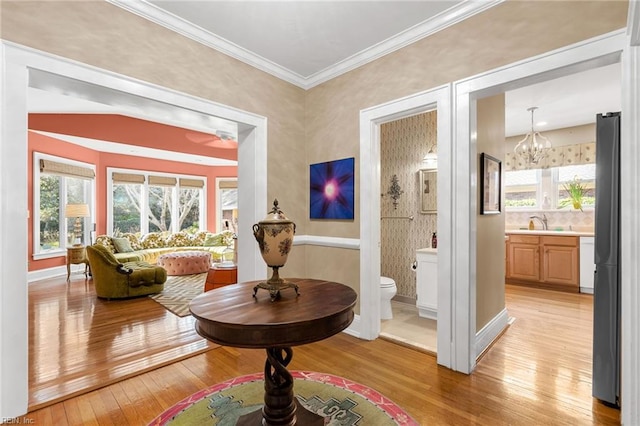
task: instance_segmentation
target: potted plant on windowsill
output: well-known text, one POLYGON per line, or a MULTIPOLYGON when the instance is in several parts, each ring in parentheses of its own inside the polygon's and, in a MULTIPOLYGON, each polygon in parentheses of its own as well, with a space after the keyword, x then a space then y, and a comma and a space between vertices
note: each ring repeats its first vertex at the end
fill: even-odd
POLYGON ((562 208, 567 206, 571 204, 574 209, 577 210, 583 211, 582 204, 585 196, 587 192, 587 188, 581 183, 579 178, 576 175, 572 180, 567 183, 563 184, 563 189, 567 192, 568 198, 562 199, 559 203, 559 207, 562 208))

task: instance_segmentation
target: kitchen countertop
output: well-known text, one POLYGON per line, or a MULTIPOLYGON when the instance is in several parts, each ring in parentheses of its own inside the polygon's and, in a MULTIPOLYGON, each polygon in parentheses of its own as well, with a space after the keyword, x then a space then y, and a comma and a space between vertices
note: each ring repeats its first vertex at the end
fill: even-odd
POLYGON ((594 237, 594 231, 564 230, 560 231, 552 230, 543 230, 513 229, 511 230, 507 229, 504 234, 536 235, 548 235, 567 236, 594 237))

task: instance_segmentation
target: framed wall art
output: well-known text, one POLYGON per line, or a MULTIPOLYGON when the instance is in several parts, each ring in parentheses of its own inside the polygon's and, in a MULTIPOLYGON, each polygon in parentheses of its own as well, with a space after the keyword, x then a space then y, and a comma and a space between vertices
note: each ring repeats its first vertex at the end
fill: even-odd
POLYGON ((501 161, 483 152, 480 159, 480 205, 481 209, 480 214, 500 214, 501 210, 501 161))
POLYGON ((420 187, 420 213, 426 214, 431 213, 437 213, 437 170, 428 170, 424 169, 419 171, 420 187))
POLYGON ((344 159, 314 164, 310 164, 310 219, 354 219, 354 192, 355 158, 344 159))

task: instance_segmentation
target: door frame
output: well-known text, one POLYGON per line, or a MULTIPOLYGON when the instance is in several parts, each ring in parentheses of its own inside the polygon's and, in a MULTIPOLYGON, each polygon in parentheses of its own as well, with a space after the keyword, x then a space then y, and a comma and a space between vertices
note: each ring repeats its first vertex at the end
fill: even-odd
POLYGON ((0 418, 13 418, 28 412, 28 288, 27 284, 28 260, 27 240, 29 219, 27 169, 28 160, 27 121, 28 117, 27 98, 30 70, 37 70, 54 76, 103 87, 151 99, 168 105, 187 109, 237 122, 238 128, 239 250, 238 260, 239 280, 244 281, 266 278, 266 270, 255 244, 249 244, 251 225, 261 219, 258 214, 267 210, 267 118, 261 116, 146 82, 70 60, 3 40, 0 45, 0 190, 2 197, 0 213, 0 418))

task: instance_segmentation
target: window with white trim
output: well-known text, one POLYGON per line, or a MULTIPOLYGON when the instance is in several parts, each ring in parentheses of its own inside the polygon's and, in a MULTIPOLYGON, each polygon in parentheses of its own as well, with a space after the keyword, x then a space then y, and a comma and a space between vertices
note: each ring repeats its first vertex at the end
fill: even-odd
POLYGON ((34 220, 33 233, 34 243, 33 256, 35 260, 66 255, 66 248, 76 243, 87 245, 90 241, 91 224, 95 222, 93 218, 95 185, 95 165, 41 153, 34 152, 33 182, 34 206, 33 216, 34 220), (68 205, 82 205, 83 217, 64 217, 68 205), (83 216, 88 211, 88 216, 83 216))
POLYGON ((596 166, 593 162, 588 164, 574 165, 543 169, 509 171, 505 172, 505 207, 509 210, 538 210, 542 209, 561 210, 571 206, 567 189, 567 185, 576 179, 585 190, 582 203, 582 208, 595 206, 596 166))
POLYGON ((108 168, 107 177, 110 184, 108 191, 108 234, 116 236, 125 233, 172 232, 183 231, 194 232, 206 229, 206 178, 194 176, 108 168))
POLYGON ((218 216, 217 232, 220 232, 224 230, 230 230, 237 234, 238 226, 238 201, 237 178, 219 178, 216 180, 217 186, 217 218, 218 216))

